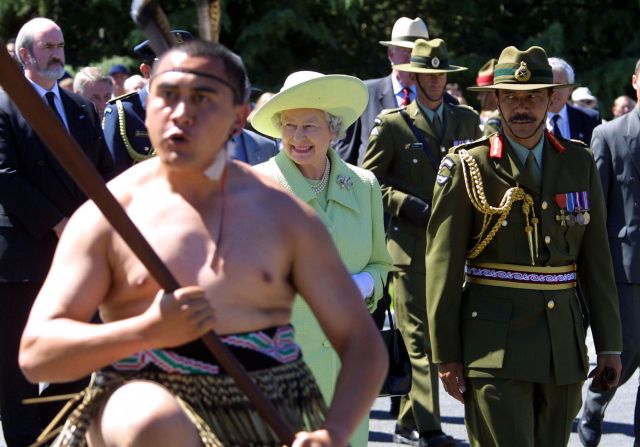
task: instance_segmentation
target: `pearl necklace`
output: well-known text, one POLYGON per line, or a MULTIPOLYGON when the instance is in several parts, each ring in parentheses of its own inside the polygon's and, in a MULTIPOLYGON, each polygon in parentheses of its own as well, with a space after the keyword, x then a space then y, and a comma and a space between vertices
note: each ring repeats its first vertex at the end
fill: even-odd
POLYGON ((328 183, 329 176, 330 170, 330 160, 328 159, 327 158, 324 171, 319 183, 314 185, 310 185, 311 188, 316 195, 317 195, 323 191, 326 187, 328 183))

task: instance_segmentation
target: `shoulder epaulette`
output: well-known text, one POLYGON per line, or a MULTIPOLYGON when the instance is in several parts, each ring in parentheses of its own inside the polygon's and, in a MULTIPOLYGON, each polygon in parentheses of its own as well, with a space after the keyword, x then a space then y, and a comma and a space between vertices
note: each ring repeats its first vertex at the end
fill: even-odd
POLYGON ((115 102, 119 100, 121 101, 125 99, 127 99, 133 96, 138 94, 137 90, 132 92, 126 93, 117 97, 113 98, 107 102, 109 103, 107 104, 115 104, 115 102))
POLYGON ((463 108, 463 109, 467 109, 474 112, 475 113, 477 113, 477 111, 472 107, 466 104, 457 104, 456 107, 463 108))
POLYGON ((477 146, 482 144, 486 141, 488 145, 489 136, 484 136, 474 141, 464 143, 456 146, 454 146, 448 151, 451 153, 455 153, 459 150, 477 146))
POLYGON ((397 107, 399 108, 394 108, 384 109, 381 111, 379 115, 384 115, 396 112, 398 112, 404 109, 406 107, 397 107))
POLYGON ((569 142, 575 143, 586 148, 587 148, 590 146, 584 142, 585 141, 574 139, 569 139, 566 141, 571 141, 569 142))

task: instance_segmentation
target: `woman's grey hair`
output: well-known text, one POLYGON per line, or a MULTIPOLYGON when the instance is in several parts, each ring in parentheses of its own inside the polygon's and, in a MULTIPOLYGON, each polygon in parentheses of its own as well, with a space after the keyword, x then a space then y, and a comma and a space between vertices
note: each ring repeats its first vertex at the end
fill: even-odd
MULTIPOLYGON (((326 121, 328 123, 330 132, 335 135, 334 139, 332 140, 332 144, 341 139, 345 137, 346 133, 346 129, 343 128, 342 118, 333 115, 328 112, 324 111, 326 121)), ((273 124, 280 130, 282 126, 282 112, 278 112, 272 116, 272 120, 273 124)))

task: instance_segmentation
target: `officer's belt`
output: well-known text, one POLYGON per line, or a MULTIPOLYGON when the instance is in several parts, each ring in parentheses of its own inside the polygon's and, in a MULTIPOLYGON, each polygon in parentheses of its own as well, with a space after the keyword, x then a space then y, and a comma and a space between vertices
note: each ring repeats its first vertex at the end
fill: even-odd
POLYGON ((540 290, 558 290, 575 288, 577 279, 576 264, 556 267, 535 266, 489 263, 473 263, 467 262, 465 266, 465 273, 466 281, 471 283, 503 287, 540 290))

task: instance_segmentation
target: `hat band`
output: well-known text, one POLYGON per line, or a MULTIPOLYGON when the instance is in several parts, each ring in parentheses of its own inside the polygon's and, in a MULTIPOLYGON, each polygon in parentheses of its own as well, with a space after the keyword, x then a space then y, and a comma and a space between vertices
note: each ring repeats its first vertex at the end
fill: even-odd
POLYGON ((426 37, 422 36, 393 36, 391 40, 392 41, 401 41, 414 42, 418 39, 420 38, 424 39, 426 37))
POLYGON ((553 75, 551 70, 547 69, 533 69, 535 70, 528 69, 531 75, 527 81, 518 81, 515 76, 518 69, 518 67, 510 67, 506 68, 496 68, 494 74, 494 82, 495 84, 507 82, 511 82, 533 84, 553 84, 553 75))
POLYGON ((494 75, 492 72, 491 74, 489 74, 477 76, 476 80, 476 84, 479 86, 483 86, 490 85, 493 83, 494 75))
POLYGON ((441 59, 435 56, 434 57, 420 56, 411 56, 410 61, 412 66, 416 66, 420 68, 448 68, 448 59, 441 59))

